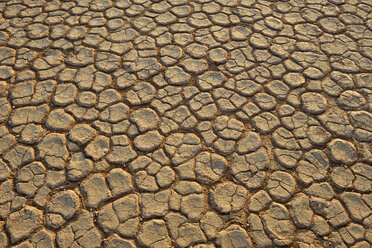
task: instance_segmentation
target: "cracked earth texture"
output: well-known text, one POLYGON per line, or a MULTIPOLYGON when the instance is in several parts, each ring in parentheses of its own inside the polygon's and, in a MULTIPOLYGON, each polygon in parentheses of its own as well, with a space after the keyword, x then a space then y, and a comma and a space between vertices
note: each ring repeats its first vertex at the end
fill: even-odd
POLYGON ((368 248, 372 244, 372 2, 367 0, 76 0, 9 0, 0 2, 0 247, 35 248, 53 247, 108 248, 208 248, 293 247, 303 248, 336 247, 368 248))

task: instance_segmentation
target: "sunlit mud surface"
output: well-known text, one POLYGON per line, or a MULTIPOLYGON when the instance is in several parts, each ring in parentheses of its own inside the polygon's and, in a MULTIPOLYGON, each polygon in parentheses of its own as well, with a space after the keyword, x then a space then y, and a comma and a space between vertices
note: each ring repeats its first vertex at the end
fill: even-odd
POLYGON ((208 248, 295 247, 302 248, 337 247, 370 248, 372 240, 372 0, 366 0, 166 0, 1 0, 0 5, 0 247, 35 248, 53 247, 66 248, 208 248))

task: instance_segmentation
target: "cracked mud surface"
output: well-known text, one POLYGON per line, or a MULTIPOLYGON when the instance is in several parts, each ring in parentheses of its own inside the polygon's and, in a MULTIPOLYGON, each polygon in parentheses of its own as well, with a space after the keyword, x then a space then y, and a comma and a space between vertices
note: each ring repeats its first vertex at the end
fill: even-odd
POLYGON ((53 247, 68 248, 118 248, 209 248, 296 247, 300 248, 337 247, 368 248, 372 244, 372 2, 367 0, 98 0, 9 0, 0 2, 0 247, 35 248, 53 247))

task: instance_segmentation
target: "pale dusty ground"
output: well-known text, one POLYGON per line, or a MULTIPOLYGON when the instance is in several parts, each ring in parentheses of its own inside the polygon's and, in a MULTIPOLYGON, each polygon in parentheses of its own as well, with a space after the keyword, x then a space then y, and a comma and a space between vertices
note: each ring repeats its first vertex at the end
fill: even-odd
POLYGON ((239 0, 2 0, 0 7, 0 247, 37 248, 41 247, 122 248, 147 247, 154 248, 183 247, 204 248, 293 247, 343 247, 368 248, 372 242, 372 0, 291 0, 287 1, 239 0))

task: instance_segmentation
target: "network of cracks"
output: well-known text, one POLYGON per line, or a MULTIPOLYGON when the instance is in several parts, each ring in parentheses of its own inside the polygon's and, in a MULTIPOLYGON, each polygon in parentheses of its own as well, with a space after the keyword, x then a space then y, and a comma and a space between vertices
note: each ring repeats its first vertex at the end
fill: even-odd
POLYGON ((0 2, 0 247, 35 248, 53 247, 66 248, 136 248, 207 248, 294 247, 302 248, 337 247, 369 248, 372 244, 372 4, 369 0, 57 0, 9 0, 0 2))

